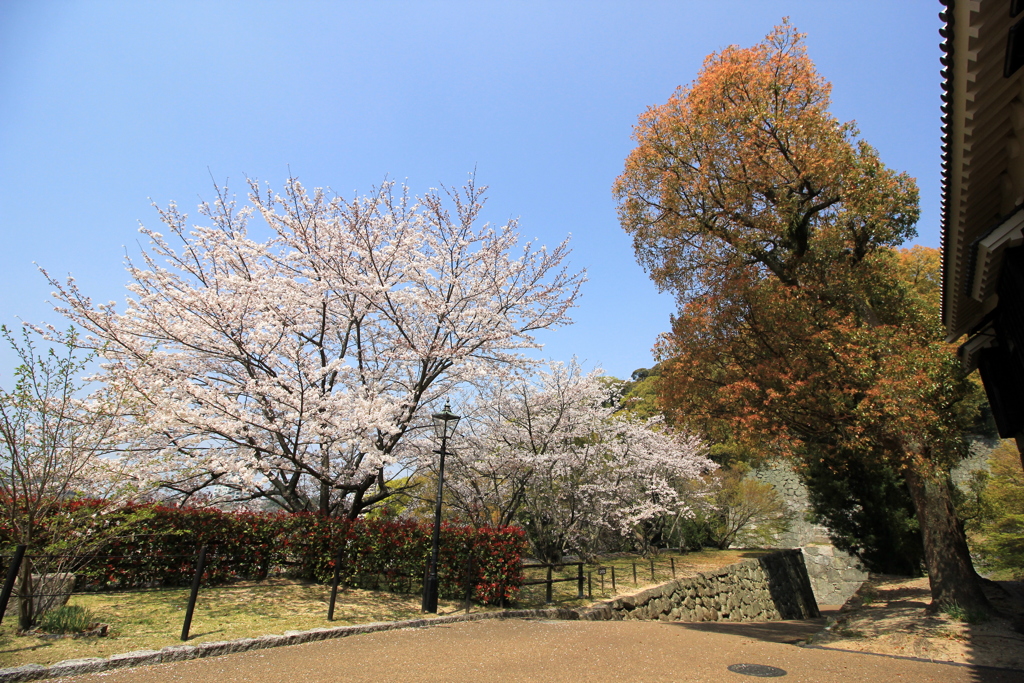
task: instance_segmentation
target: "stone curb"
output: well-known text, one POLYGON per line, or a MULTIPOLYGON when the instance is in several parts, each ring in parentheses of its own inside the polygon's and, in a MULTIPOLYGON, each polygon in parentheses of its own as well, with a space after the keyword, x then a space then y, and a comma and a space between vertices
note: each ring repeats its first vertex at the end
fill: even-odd
POLYGON ((0 682, 26 681, 87 674, 117 669, 225 655, 239 652, 339 638, 360 634, 408 628, 420 628, 438 625, 489 619, 538 618, 573 620, 584 618, 575 610, 563 608, 507 610, 499 612, 484 612, 346 626, 317 628, 306 631, 287 631, 282 635, 269 635, 252 638, 187 645, 168 646, 159 650, 142 650, 100 658, 88 658, 65 660, 49 666, 30 664, 0 670, 0 682))

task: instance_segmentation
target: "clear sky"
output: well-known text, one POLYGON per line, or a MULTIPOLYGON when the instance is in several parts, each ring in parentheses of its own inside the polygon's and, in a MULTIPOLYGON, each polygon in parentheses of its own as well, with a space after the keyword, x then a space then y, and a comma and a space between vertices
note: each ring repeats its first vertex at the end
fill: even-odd
MULTIPOLYGON (((878 0, 591 2, 530 1, 416 2, 106 1, 0 0, 0 323, 62 322, 49 305, 50 289, 33 262, 58 275, 74 274, 84 291, 98 301, 123 300, 123 255, 138 253, 138 224, 159 225, 151 204, 173 201, 193 213, 199 198, 212 199, 212 177, 243 194, 247 175, 280 187, 290 171, 307 186, 326 186, 344 195, 361 194, 388 178, 407 182, 413 192, 462 183, 475 168, 478 182, 490 186, 487 219, 498 223, 518 215, 524 237, 553 245, 572 232, 573 267, 590 273, 572 326, 541 335, 545 356, 566 360, 574 355, 621 378, 652 363, 650 349, 673 309, 672 298, 657 292, 633 257, 630 241, 619 227, 610 188, 632 144, 630 136, 637 115, 695 77, 706 55, 730 44, 752 45, 785 16, 807 36, 808 53, 833 86, 833 113, 843 121, 854 119, 888 166, 910 173, 920 183, 922 207, 918 243, 938 247, 940 171, 938 0, 878 0)), ((0 351, 0 382, 7 382, 14 357, 5 349, 0 351)))

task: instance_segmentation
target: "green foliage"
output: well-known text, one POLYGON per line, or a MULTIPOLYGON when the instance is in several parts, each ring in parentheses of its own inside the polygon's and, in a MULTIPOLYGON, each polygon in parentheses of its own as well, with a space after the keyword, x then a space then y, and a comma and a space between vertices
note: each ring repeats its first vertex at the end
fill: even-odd
POLYGON ((632 373, 630 381, 623 383, 622 394, 619 403, 622 409, 638 419, 642 419, 664 415, 658 403, 658 385, 660 381, 661 371, 660 364, 652 368, 639 368, 632 373))
POLYGON ((710 477, 711 493, 709 499, 696 508, 692 517, 679 519, 674 528, 674 544, 693 549, 712 546, 723 550, 730 547, 769 547, 778 535, 789 530, 791 515, 785 502, 772 485, 757 480, 749 476, 750 468, 741 462, 730 468, 723 468, 710 477))
POLYGON ((1018 451, 1013 441, 1005 441, 993 451, 989 459, 991 470, 990 475, 976 477, 971 483, 974 494, 970 499, 970 509, 977 514, 970 521, 969 529, 973 548, 981 557, 986 566, 999 574, 1019 579, 1024 578, 1024 476, 1018 451))
POLYGON ((709 519, 710 515, 705 510, 699 510, 693 516, 680 518, 673 529, 672 541, 671 545, 689 550, 700 550, 704 548, 717 546, 713 539, 712 526, 709 519))
POLYGON ((800 473, 808 489, 813 521, 827 526, 833 543, 837 548, 856 555, 870 571, 919 577, 924 557, 924 550, 912 500, 901 477, 888 461, 852 452, 832 454, 822 452, 816 457, 806 457, 800 473))
POLYGON ((718 548, 725 549, 731 546, 746 547, 763 547, 771 544, 775 537, 788 530, 790 523, 790 514, 783 500, 773 486, 749 477, 749 467, 738 465, 720 472, 720 487, 714 498, 716 513, 713 517, 712 537, 718 548))
POLYGON ((70 633, 80 633, 89 629, 95 621, 93 614, 87 609, 81 606, 73 605, 64 605, 50 610, 43 614, 38 623, 38 628, 45 633, 61 634, 70 633))

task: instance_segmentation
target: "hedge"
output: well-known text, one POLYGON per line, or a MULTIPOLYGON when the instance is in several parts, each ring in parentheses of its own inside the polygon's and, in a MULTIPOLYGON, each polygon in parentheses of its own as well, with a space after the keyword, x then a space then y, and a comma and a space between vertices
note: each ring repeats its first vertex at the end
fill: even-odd
MULTIPOLYGON (((90 524, 116 529, 126 517, 135 519, 129 530, 118 533, 77 571, 79 590, 105 590, 144 587, 188 585, 193 578, 197 548, 204 544, 210 546, 203 585, 217 585, 239 580, 260 580, 266 578, 272 567, 285 567, 298 576, 324 582, 332 580, 338 550, 343 551, 339 574, 343 585, 386 588, 394 591, 419 590, 430 552, 431 524, 399 519, 339 519, 308 513, 227 512, 214 508, 174 507, 146 504, 129 505, 115 512, 89 516, 90 506, 100 509, 98 502, 76 501, 67 505, 90 524)), ((527 547, 523 530, 513 527, 477 527, 443 522, 440 536, 438 570, 441 597, 463 597, 467 569, 473 568, 474 600, 486 604, 515 600, 522 584, 521 558, 527 547)), ((0 521, 0 538, 5 554, 10 554, 14 545, 7 521, 0 521)))

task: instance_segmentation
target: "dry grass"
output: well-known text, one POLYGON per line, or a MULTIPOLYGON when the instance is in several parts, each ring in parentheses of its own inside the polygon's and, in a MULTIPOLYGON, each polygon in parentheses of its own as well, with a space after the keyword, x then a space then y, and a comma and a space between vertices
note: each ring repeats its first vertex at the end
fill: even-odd
POLYGON ((986 594, 1000 614, 993 618, 972 623, 947 613, 929 614, 926 609, 931 599, 928 578, 905 578, 874 575, 844 607, 835 623, 812 640, 814 645, 851 650, 916 657, 925 659, 1024 669, 1024 636, 1012 621, 1024 612, 1024 585, 1009 582, 986 586, 986 594))

